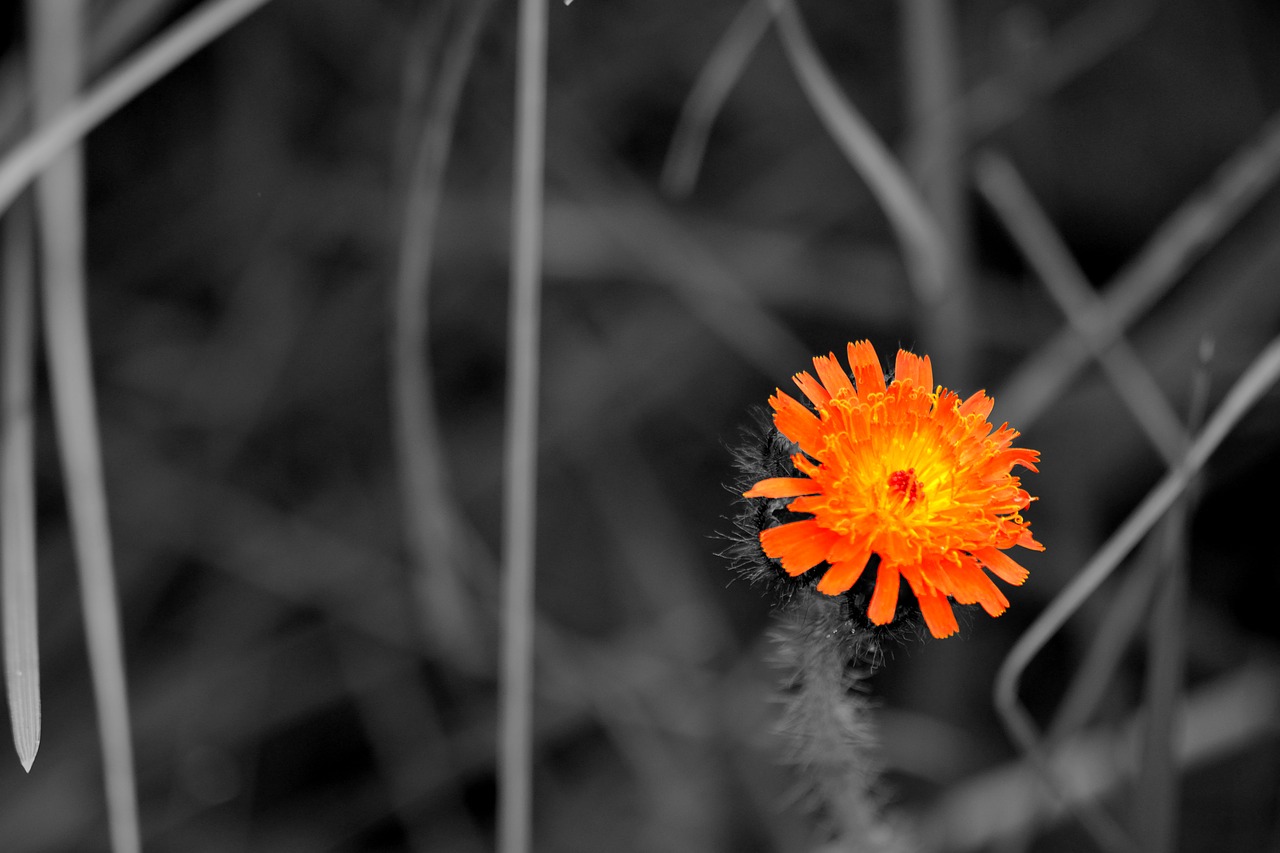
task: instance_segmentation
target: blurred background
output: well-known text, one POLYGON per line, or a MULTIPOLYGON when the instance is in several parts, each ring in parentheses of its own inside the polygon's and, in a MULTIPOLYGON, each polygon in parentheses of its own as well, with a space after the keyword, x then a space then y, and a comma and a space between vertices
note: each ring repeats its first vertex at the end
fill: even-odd
MULTIPOLYGON (((813 356, 868 337, 887 360, 899 345, 933 356, 936 380, 965 394, 982 387, 1043 460, 1029 517, 1046 553, 1020 555, 1032 575, 1001 619, 963 614, 957 638, 902 640, 865 684, 876 709, 886 809, 928 850, 1081 850, 1094 843, 1030 777, 991 706, 993 675, 1011 645, 1161 477, 1167 459, 1137 418, 1196 420, 1193 385, 1207 380, 1208 411, 1280 327, 1280 131, 1280 7, 1268 0, 799 1, 796 9, 832 79, 896 156, 952 246, 939 294, 922 284, 893 224, 797 77, 798 42, 785 43, 759 2, 580 0, 550 9, 537 592, 534 848, 547 851, 800 851, 822 846, 823 824, 802 808, 776 727, 782 671, 769 665, 776 603, 732 573, 722 557, 735 508, 731 449, 755 408, 813 356), (1078 264, 1082 289, 1055 298, 1008 228, 1010 165, 1078 264), (1095 331, 1119 323, 1145 399, 1091 362, 1061 303, 1095 331), (684 106, 708 67, 724 95, 700 113, 684 106)), ((472 0, 276 0, 203 50, 89 135, 86 150, 89 320, 128 668, 141 817, 148 850, 482 851, 494 846, 498 598, 515 63, 515 4, 472 0)), ((1280 465, 1280 398, 1273 392, 1236 428, 1206 472, 1181 524, 1158 528, 1029 667, 1022 696, 1042 727, 1055 728, 1082 798, 1099 802, 1149 850, 1280 850, 1280 578, 1270 537, 1280 465), (1154 779, 1137 758, 1133 727, 1143 719, 1183 720, 1170 774, 1154 779), (1181 701, 1149 700, 1153 660, 1174 648, 1181 701), (1153 841, 1144 805, 1154 803, 1172 837, 1153 841), (1182 599, 1161 612, 1160 591, 1186 581, 1182 599)), ((42 367, 36 440, 44 735, 33 770, 0 763, 0 845, 7 850, 106 850, 101 764, 63 489, 42 367)), ((197 4, 170 0, 90 2, 85 60, 91 81, 197 4)), ((3 69, 10 145, 24 128, 26 15, 6 4, 3 69)))

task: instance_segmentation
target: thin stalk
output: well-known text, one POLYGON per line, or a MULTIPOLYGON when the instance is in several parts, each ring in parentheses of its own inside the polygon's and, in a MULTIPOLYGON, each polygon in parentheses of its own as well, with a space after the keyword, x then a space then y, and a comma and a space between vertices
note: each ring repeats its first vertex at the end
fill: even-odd
MULTIPOLYGON (((1059 824, 1066 813, 1084 803, 1123 797, 1122 786, 1132 781, 1133 765, 1128 759, 1143 721, 1138 713, 1116 723, 1085 730, 1059 743, 1046 744, 1045 760, 1055 776, 1065 781, 1065 798, 1047 799, 1039 788, 1028 783, 1027 761, 1013 760, 947 786, 935 803, 917 817, 924 850, 975 851, 1027 849, 1023 839, 1059 824)), ((1177 731, 1176 766, 1185 773, 1223 764, 1273 738, 1280 711, 1280 671, 1264 654, 1248 658, 1237 668, 1187 692, 1177 731)))
POLYGON ((1123 404, 1169 466, 1176 464, 1186 446, 1188 436, 1166 396, 1119 329, 1049 219, 1009 160, 992 152, 982 152, 975 167, 977 185, 1074 330, 1084 340, 1123 404))
POLYGON ((675 198, 688 196, 698 179, 712 125, 734 85, 740 78, 749 59, 761 41, 773 19, 771 0, 748 0, 715 46, 684 103, 661 173, 660 184, 664 193, 675 198))
POLYGON ((1148 672, 1146 687, 1146 704, 1141 733, 1141 759, 1135 795, 1132 830, 1146 853, 1168 853, 1173 849, 1178 785, 1178 771, 1175 753, 1175 740, 1179 714, 1185 650, 1180 628, 1185 624, 1188 501, 1184 494, 1171 508, 1157 533, 1159 541, 1160 581, 1155 596, 1149 625, 1148 672))
POLYGON ((547 0, 521 0, 519 9, 511 287, 503 542, 503 557, 498 850, 502 853, 525 853, 530 849, 532 830, 532 723, 534 643, 534 562, 536 523, 537 443, 537 405, 539 374, 541 273, 543 230, 544 154, 546 123, 547 0))
POLYGON ((1271 341, 1234 385, 1188 449, 1180 465, 1168 472, 1086 565, 1037 618, 1011 649, 998 671, 994 689, 994 703, 1009 736, 1053 786, 1058 787, 1058 781, 1048 769, 1039 732, 1030 714, 1018 699, 1019 683, 1028 665, 1065 623, 1111 574, 1133 547, 1163 518, 1228 434, 1261 397, 1280 379, 1280 337, 1271 341))
MULTIPOLYGON (((46 346, 57 436, 66 487, 103 760, 109 829, 114 853, 136 853, 141 847, 124 659, 93 382, 85 295, 83 154, 79 146, 72 146, 50 162, 36 184, 43 270, 46 346)), ((27 8, 31 16, 34 98, 36 124, 44 124, 76 91, 82 71, 83 0, 32 1, 27 8)))
POLYGON ((904 159, 911 177, 935 219, 951 258, 940 299, 921 313, 921 332, 925 346, 941 363, 945 360, 958 381, 966 383, 971 370, 973 342, 971 275, 969 268, 969 220, 966 202, 967 179, 964 161, 967 147, 965 105, 961 96, 962 74, 954 0, 906 0, 901 4, 908 120, 910 133, 904 159))
POLYGON ((1143 626, 1139 616, 1148 610, 1161 576, 1161 552, 1150 539, 1135 561, 1140 565, 1122 579, 1120 588, 1109 596, 1106 612, 1090 633, 1090 642, 1081 662, 1074 672, 1048 727, 1046 738, 1052 744, 1060 744, 1069 736, 1084 728, 1110 693, 1113 678, 1143 626))
MULTIPOLYGON (((1102 309, 1109 322, 1097 344, 1108 345, 1153 305, 1176 283, 1195 261, 1203 255, 1265 195, 1280 176, 1280 113, 1275 113, 1260 130, 1257 136, 1218 168, 1214 175, 1157 228, 1138 255, 1130 261, 1103 290, 1102 309)), ((1024 360, 999 396, 1005 416, 1025 431, 1050 408, 1077 373, 1089 363, 1090 349, 1070 325, 1024 360)))
POLYGON ((1046 43, 1037 45, 1033 56, 982 81, 967 92, 956 108, 964 114, 970 139, 988 138, 1018 118, 1033 104, 1046 102, 1054 94, 1117 52, 1142 32, 1159 4, 1151 0, 1097 0, 1056 28, 1046 43))
POLYGON ((948 287, 948 272, 952 263, 946 239, 933 214, 903 168, 841 88, 818 51, 793 0, 772 0, 778 34, 801 87, 818 117, 879 203, 902 248, 904 264, 917 299, 923 306, 932 307, 944 298, 948 287))
MULTIPOLYGON (((1136 794, 1136 836, 1142 838, 1147 853, 1171 853, 1176 847, 1178 772, 1176 756, 1176 734, 1181 711, 1186 649, 1183 634, 1186 612, 1188 560, 1188 522, 1194 501, 1194 490, 1178 500, 1164 521, 1160 545, 1162 563, 1161 582, 1155 598, 1149 628, 1146 710, 1138 788, 1136 794)), ((1194 375, 1188 423, 1194 428, 1202 421, 1207 404, 1212 343, 1207 338, 1201 345, 1199 368, 1194 375)))
MULTIPOLYGON (((409 168, 401 225, 398 263, 391 307, 392 407, 404 513, 404 527, 424 631, 438 649, 448 650, 454 660, 477 666, 476 656, 482 649, 477 633, 476 608, 462 580, 462 525, 455 520, 437 410, 431 390, 428 303, 436 234, 458 103, 475 54, 476 42, 492 0, 476 0, 462 5, 462 19, 450 41, 416 140, 409 168)), ((416 39, 409 49, 423 49, 416 39)))
POLYGON ((0 495, 0 543, 2 551, 5 680, 15 748, 24 769, 29 772, 38 751, 41 734, 41 702, 38 633, 34 468, 33 381, 34 359, 34 259, 32 255, 33 232, 28 205, 22 203, 12 211, 4 226, 4 297, 3 433, 0 442, 0 495))

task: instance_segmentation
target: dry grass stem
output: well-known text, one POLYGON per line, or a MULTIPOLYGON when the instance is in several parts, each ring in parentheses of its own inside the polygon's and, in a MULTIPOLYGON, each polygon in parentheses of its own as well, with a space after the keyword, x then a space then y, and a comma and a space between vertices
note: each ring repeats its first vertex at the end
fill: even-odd
MULTIPOLYGON (((1136 795, 1136 832, 1151 853, 1170 853, 1176 846, 1180 781, 1176 757, 1176 734, 1182 707, 1187 651, 1183 626, 1187 623, 1190 552, 1190 523, 1196 499, 1194 486, 1174 504, 1158 530, 1155 539, 1160 575, 1149 621, 1147 663, 1145 723, 1142 739, 1141 762, 1136 795)), ((1198 429, 1206 415, 1209 393, 1209 368, 1213 353, 1213 342, 1205 338, 1200 347, 1200 363, 1193 376, 1188 419, 1190 430, 1198 429)))
POLYGON ((667 195, 679 198, 689 195, 698 180, 713 122, 773 20, 771 0, 747 0, 713 49, 683 104, 679 120, 673 133, 663 166, 660 182, 662 189, 667 195))
POLYGON ((1120 398, 1169 466, 1176 463, 1186 446, 1187 436, 1168 399, 1116 325, 1104 302, 1098 297, 1053 226, 1009 160, 991 152, 983 152, 975 165, 977 185, 1036 272, 1076 333, 1085 341, 1120 398))
POLYGON ((546 115, 547 0, 521 0, 519 7, 513 215, 505 475, 503 493, 503 525, 500 693, 498 850, 502 853, 526 853, 532 845, 532 741, 535 601, 534 592, 537 497, 538 411, 544 162, 546 115))
POLYGON ((1150 537, 1135 559, 1140 564, 1122 578, 1120 588, 1112 594, 1105 613, 1093 631, 1093 637, 1069 683, 1046 731, 1046 742, 1057 744, 1069 735, 1084 728, 1110 694, 1113 687, 1113 679, 1145 625, 1139 615, 1148 611, 1164 569, 1160 549, 1150 537))
POLYGON ((425 635, 453 659, 476 670, 485 666, 476 656, 484 651, 477 609, 463 581, 465 550, 460 538, 467 525, 450 500, 450 482, 433 391, 429 341, 428 300, 438 222, 458 105, 491 0, 461 4, 460 20, 450 38, 412 151, 402 216, 396 277, 391 304, 391 334, 392 406, 402 494, 404 528, 425 635))
POLYGON ((947 367, 954 383, 967 386, 971 380, 974 341, 973 286, 970 259, 971 240, 967 198, 968 188, 966 161, 968 143, 960 93, 963 77, 954 0, 909 0, 902 5, 903 57, 909 132, 903 157, 908 173, 933 216, 946 245, 949 262, 943 292, 938 300, 925 306, 920 315, 921 346, 947 367))
MULTIPOLYGON (((1258 356, 1231 389, 1190 446, 1181 464, 1162 479, 1085 566, 1037 618, 1012 648, 999 669, 995 683, 994 700, 1008 734, 1056 788, 1061 782, 1051 775, 1043 755, 1040 735, 1032 718, 1018 698, 1019 682, 1029 663, 1066 621, 1114 570, 1139 541, 1159 522, 1188 487, 1208 459, 1238 422, 1280 378, 1280 339, 1274 339, 1258 356)), ((1096 831, 1106 832, 1111 844, 1120 843, 1109 830, 1100 830, 1095 826, 1096 831)))
POLYGON ((841 89, 816 48, 794 3, 789 0, 771 0, 774 5, 776 25, 785 49, 804 94, 831 136, 878 200, 902 247, 903 259, 917 298, 926 309, 944 298, 950 285, 948 276, 953 262, 945 234, 903 168, 841 89))
MULTIPOLYGON (((1158 227, 1142 249, 1103 290, 1099 312, 1109 319, 1095 345, 1106 346, 1154 305, 1199 259, 1265 195, 1280 175, 1280 113, 1270 117, 1255 139, 1217 169, 1205 186, 1191 196, 1158 227)), ((1047 411, 1090 359, 1090 349, 1070 325, 1022 361, 1001 394, 1006 415, 1027 429, 1047 411)))
MULTIPOLYGON (((1158 5, 1150 0, 1101 0, 1093 3, 1056 29, 1046 42, 1029 46, 1034 53, 1007 70, 981 82, 964 94, 963 101, 956 108, 964 113, 969 135, 974 141, 985 138, 1016 120, 1031 106, 1043 102, 1050 96, 1095 67, 1131 42, 1148 23, 1158 5)), ((1033 16, 1041 13, 1028 8, 1026 12, 1033 16)))
MULTIPOLYGON (((1053 745, 1045 760, 1054 777, 1062 781, 1063 797, 1047 796, 1042 786, 1029 783, 1034 770, 1026 760, 989 769, 951 788, 921 819, 921 833, 934 853, 986 850, 1027 836, 1030 832, 1058 823, 1082 804, 1100 801, 1133 779, 1134 765, 1130 759, 1144 726, 1138 713, 1114 731, 1109 727, 1083 733, 1053 745)), ((1274 732, 1280 709, 1280 671, 1275 666, 1254 661, 1194 689, 1187 696, 1175 729, 1175 764, 1183 773, 1229 757, 1274 732)))

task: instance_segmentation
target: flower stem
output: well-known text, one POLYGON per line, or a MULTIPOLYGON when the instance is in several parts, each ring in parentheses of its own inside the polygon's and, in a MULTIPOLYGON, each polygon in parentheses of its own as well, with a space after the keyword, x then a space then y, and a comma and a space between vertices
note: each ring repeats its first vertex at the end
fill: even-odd
POLYGON ((803 596, 778 632, 779 662, 795 673, 789 683, 780 730, 789 743, 790 760, 801 769, 814 806, 829 822, 836 846, 871 853, 888 853, 904 848, 902 833, 885 821, 876 787, 880 771, 874 755, 876 744, 869 703, 858 689, 872 647, 867 639, 854 633, 841 610, 845 605, 841 597, 803 596))

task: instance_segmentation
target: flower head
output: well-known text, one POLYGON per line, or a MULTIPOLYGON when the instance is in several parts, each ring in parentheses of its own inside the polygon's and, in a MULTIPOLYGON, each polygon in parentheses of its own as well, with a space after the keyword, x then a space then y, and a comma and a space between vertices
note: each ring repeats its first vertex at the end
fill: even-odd
POLYGON ((780 390, 770 398, 776 429, 799 448, 790 458, 798 475, 762 479, 744 493, 745 498, 790 499, 789 511, 811 516, 761 530, 759 539, 762 550, 793 578, 825 563, 817 591, 834 596, 849 591, 876 555, 878 564, 867 616, 876 625, 888 624, 895 614, 901 578, 906 578, 930 632, 941 639, 959 630, 948 598, 960 604, 980 604, 992 617, 1003 613, 1009 602, 985 571, 1017 586, 1025 580, 1027 571, 1003 552, 1015 545, 1042 551, 1020 513, 1033 500, 1010 471, 1017 465, 1036 472, 1037 451, 1010 446, 1019 433, 1005 424, 996 429, 987 419, 994 403, 982 390, 962 401, 954 392, 934 385, 930 360, 899 350, 893 381, 887 384, 873 345, 863 341, 847 345, 852 380, 832 354, 813 358, 817 378, 803 371, 793 378, 812 409, 780 390))

